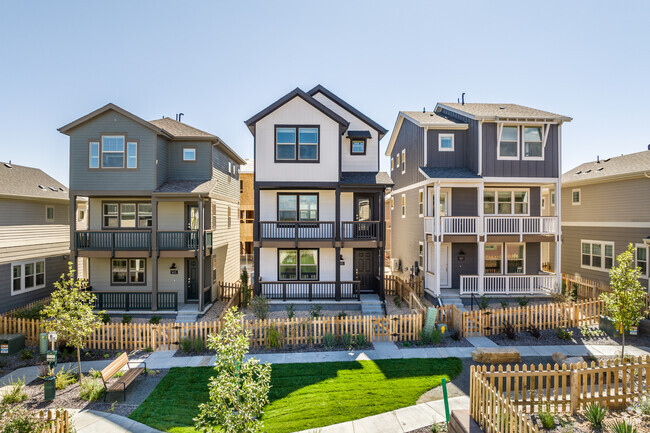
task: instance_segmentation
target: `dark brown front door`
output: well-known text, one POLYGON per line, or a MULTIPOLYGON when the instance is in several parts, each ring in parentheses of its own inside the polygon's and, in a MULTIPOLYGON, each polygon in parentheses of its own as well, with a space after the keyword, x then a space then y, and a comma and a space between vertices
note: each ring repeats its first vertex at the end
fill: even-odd
POLYGON ((198 264, 197 259, 186 259, 187 271, 186 299, 188 301, 198 301, 198 264))
POLYGON ((354 249, 354 270, 355 280, 360 282, 360 289, 361 293, 369 293, 374 292, 377 285, 376 278, 376 269, 374 257, 374 252, 377 250, 361 249, 354 249))

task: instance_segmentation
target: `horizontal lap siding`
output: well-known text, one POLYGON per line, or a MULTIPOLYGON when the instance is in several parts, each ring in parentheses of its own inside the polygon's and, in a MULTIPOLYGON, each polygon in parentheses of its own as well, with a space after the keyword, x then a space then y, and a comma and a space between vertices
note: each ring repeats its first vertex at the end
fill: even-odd
POLYGON ((44 288, 26 292, 23 294, 11 295, 11 264, 0 265, 0 313, 8 311, 42 298, 48 296, 54 289, 54 282, 58 281, 61 275, 67 273, 67 260, 62 256, 56 257, 49 257, 45 259, 46 265, 46 285, 44 288))
POLYGON ((163 137, 159 136, 157 139, 157 185, 159 186, 168 180, 169 168, 169 141, 163 137))
POLYGON ((168 168, 168 179, 171 180, 195 180, 210 179, 210 160, 212 144, 208 142, 190 141, 192 142, 174 141, 169 143, 168 168), (196 148, 196 161, 183 161, 182 155, 184 147, 196 148))
MULTIPOLYGON (((68 214, 69 206, 67 202, 49 202, 46 200, 30 200, 0 199, 0 226, 13 226, 18 224, 25 225, 65 225, 69 224, 69 216, 68 214), (54 206, 54 221, 46 221, 46 207, 54 206)), ((67 199, 67 193, 61 192, 61 197, 67 199)))
MULTIPOLYGON (((235 162, 231 158, 218 148, 213 145, 212 152, 212 179, 216 179, 217 183, 214 188, 213 191, 222 196, 226 197, 238 203, 240 199, 240 193, 239 174, 233 176, 229 174, 229 163, 234 166, 235 162)), ((239 163, 235 165, 239 168, 239 163)))
POLYGON ((412 189, 404 192, 406 199, 406 217, 402 219, 401 212, 401 199, 402 193, 398 193, 393 196, 394 200, 394 208, 391 212, 391 235, 394 241, 391 246, 391 257, 400 259, 404 272, 414 264, 414 262, 419 260, 419 242, 424 242, 424 219, 419 217, 418 200, 418 189, 412 189))
POLYGON ((215 218, 216 226, 213 230, 213 251, 212 253, 213 265, 216 271, 216 281, 224 281, 230 283, 237 281, 239 277, 240 230, 239 209, 238 204, 219 200, 212 200, 212 207, 215 211, 215 218), (228 228, 227 220, 228 206, 231 210, 231 226, 228 228))

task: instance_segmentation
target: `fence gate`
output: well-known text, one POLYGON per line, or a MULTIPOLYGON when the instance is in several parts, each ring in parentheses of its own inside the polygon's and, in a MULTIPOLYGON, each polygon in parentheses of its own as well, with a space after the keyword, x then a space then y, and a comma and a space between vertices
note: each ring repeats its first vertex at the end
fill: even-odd
POLYGON ((388 321, 386 317, 378 316, 372 316, 372 327, 374 334, 374 341, 393 341, 393 339, 388 321))

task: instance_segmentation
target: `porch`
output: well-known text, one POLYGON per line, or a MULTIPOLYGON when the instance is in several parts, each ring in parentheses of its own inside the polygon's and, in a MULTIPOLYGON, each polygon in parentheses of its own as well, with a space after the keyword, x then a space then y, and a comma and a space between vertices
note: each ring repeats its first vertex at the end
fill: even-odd
POLYGON ((432 235, 438 234, 442 236, 447 235, 515 235, 519 236, 532 235, 555 235, 558 231, 558 218, 554 216, 527 216, 523 217, 507 216, 492 216, 488 217, 470 216, 440 216, 440 230, 437 230, 436 222, 436 218, 432 216, 428 216, 424 218, 424 230, 425 234, 432 235))
POLYGON ((355 300, 359 301, 361 298, 361 281, 342 281, 338 283, 334 281, 293 282, 281 281, 260 281, 260 287, 261 295, 268 299, 285 301, 290 299, 313 300, 355 300))

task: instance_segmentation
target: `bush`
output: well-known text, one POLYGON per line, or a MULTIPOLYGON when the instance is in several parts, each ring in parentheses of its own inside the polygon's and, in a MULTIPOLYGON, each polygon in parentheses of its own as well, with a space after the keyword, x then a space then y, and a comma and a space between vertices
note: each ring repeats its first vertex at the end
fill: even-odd
POLYGON ((529 328, 529 332, 535 339, 539 339, 541 336, 541 332, 539 328, 535 325, 530 325, 529 328))
POLYGON ((504 325, 503 331, 507 338, 511 340, 517 339, 516 338, 516 332, 514 327, 510 322, 506 321, 504 325))
POLYGON ((91 401, 97 401, 102 398, 105 391, 102 381, 91 377, 86 377, 81 381, 79 389, 79 397, 84 400, 91 401))
POLYGON ((431 344, 432 342, 432 338, 431 334, 428 334, 422 331, 420 331, 418 335, 418 338, 415 344, 419 346, 431 344))
POLYGON ((158 315, 154 315, 149 319, 149 323, 152 324, 159 324, 162 318, 158 315))
POLYGON ((539 413, 539 418, 541 422, 544 429, 549 430, 555 428, 555 421, 553 417, 549 412, 544 411, 539 413))
POLYGON ((624 420, 618 420, 611 423, 608 427, 609 433, 637 433, 637 429, 630 424, 629 424, 624 420))
POLYGON ((133 316, 124 314, 122 317, 122 319, 121 323, 123 324, 127 324, 131 323, 132 319, 132 317, 133 316))
POLYGON ((29 360, 34 358, 34 352, 31 350, 27 349, 23 349, 20 353, 20 360, 29 360))
POLYGON ((189 352, 191 351, 193 347, 193 343, 191 339, 187 338, 183 338, 180 342, 181 350, 183 350, 185 352, 189 352))
POLYGON ((334 334, 331 333, 327 333, 323 338, 323 344, 325 348, 330 349, 334 347, 336 343, 336 338, 334 334))
POLYGON ((90 369, 88 375, 89 376, 96 379, 100 379, 101 377, 101 371, 96 370, 92 369, 90 369))
POLYGON ((431 334, 431 342, 433 345, 437 345, 442 341, 443 335, 442 331, 436 327, 431 334))
POLYGON ((56 390, 62 390, 78 381, 78 376, 75 371, 70 368, 68 369, 61 369, 56 375, 56 390))
POLYGON ((0 417, 0 431, 3 433, 29 433, 46 431, 48 424, 47 419, 42 419, 36 415, 36 411, 31 412, 27 409, 21 406, 16 406, 11 409, 11 415, 0 417))
POLYGON ((461 333, 457 330, 452 330, 450 336, 454 341, 460 341, 461 337, 461 333))
POLYGON ((529 299, 524 297, 520 297, 516 299, 518 300, 517 301, 520 306, 523 307, 527 306, 529 302, 529 299))
POLYGON ((398 295, 396 295, 393 300, 394 300, 395 305, 399 308, 401 308, 402 304, 401 299, 398 295))
POLYGON ((600 429, 601 427, 607 411, 602 405, 597 402, 593 402, 586 405, 585 411, 585 415, 591 424, 594 429, 600 429))
POLYGON ((203 339, 199 338, 198 338, 194 340, 194 350, 197 352, 201 352, 203 351, 205 347, 205 343, 203 339))
POLYGON ((340 319, 347 317, 347 313, 344 311, 340 311, 337 316, 339 320, 340 319))
POLYGON ((251 289, 249 283, 249 275, 245 266, 241 271, 240 278, 241 282, 242 304, 242 308, 246 308, 250 301, 251 289))
POLYGON ((354 346, 358 348, 361 348, 366 346, 367 344, 367 340, 364 334, 357 334, 354 338, 354 346))
POLYGON ((8 384, 5 388, 6 390, 2 396, 1 403, 11 405, 22 402, 28 399, 28 395, 26 393, 23 388, 25 384, 24 380, 20 379, 14 380, 10 379, 8 384))
POLYGON ((288 319, 292 319, 295 315, 295 308, 294 304, 291 304, 285 307, 287 314, 288 319))
POLYGON ((509 302, 507 301, 501 301, 501 305, 504 309, 509 307, 509 302))
POLYGON ((484 310, 488 308, 489 306, 489 302, 488 298, 484 295, 482 295, 479 299, 478 303, 478 307, 480 310, 484 310))
POLYGON ((321 311, 323 307, 320 305, 312 305, 310 308, 310 317, 315 318, 317 318, 321 316, 321 311))
POLYGON ((558 327, 556 330, 556 333, 559 339, 564 340, 568 340, 572 339, 573 335, 573 331, 569 330, 566 329, 562 327, 558 327))
POLYGON ((250 301, 255 317, 260 320, 265 320, 268 316, 269 309, 268 298, 261 296, 256 296, 250 301))
POLYGON ((643 415, 650 415, 650 397, 647 396, 641 400, 637 403, 636 410, 642 414, 643 415))
POLYGON ((431 432, 434 433, 444 433, 448 431, 448 429, 445 423, 437 423, 433 422, 435 423, 431 425, 431 432))
POLYGON ((341 344, 344 348, 351 348, 353 344, 352 343, 352 335, 348 333, 346 333, 342 335, 340 340, 341 344))
POLYGON ((603 331, 598 328, 594 328, 590 327, 586 324, 584 324, 580 329, 580 333, 582 337, 587 338, 592 338, 604 336, 605 334, 603 331))
POLYGON ((99 314, 99 319, 102 324, 106 324, 110 323, 110 316, 105 312, 99 314))
POLYGON ((278 330, 275 326, 270 326, 272 327, 268 328, 267 335, 265 343, 266 348, 280 348, 282 345, 282 337, 278 330))
POLYGON ((151 346, 149 346, 144 349, 144 350, 146 353, 150 353, 154 351, 153 350, 151 346))

